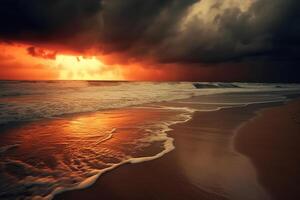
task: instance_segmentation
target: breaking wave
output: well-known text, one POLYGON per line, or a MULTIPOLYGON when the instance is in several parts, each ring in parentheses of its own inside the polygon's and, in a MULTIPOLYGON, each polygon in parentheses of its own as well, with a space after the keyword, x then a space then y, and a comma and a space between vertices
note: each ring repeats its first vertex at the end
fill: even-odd
POLYGON ((112 82, 90 81, 0 81, 0 124, 19 121, 28 121, 54 117, 66 114, 89 112, 115 108, 120 108, 150 103, 161 102, 190 98, 196 96, 203 96, 213 94, 241 92, 287 91, 300 89, 298 85, 288 85, 233 83, 202 83, 180 82, 165 82, 161 83, 145 82, 112 82))

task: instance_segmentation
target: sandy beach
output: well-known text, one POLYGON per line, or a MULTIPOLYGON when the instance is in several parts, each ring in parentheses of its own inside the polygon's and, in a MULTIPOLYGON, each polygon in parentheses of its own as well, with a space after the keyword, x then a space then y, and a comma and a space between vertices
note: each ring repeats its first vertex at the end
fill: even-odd
MULTIPOLYGON (((110 94, 101 100, 90 98, 81 99, 79 94, 72 92, 64 104, 58 105, 58 99, 64 100, 65 96, 47 96, 46 101, 40 102, 41 96, 24 96, 12 98, 14 106, 8 105, 2 117, 0 148, 0 199, 12 200, 19 199, 101 199, 199 199, 262 200, 283 199, 287 196, 293 199, 297 199, 299 157, 297 155, 299 124, 299 101, 294 100, 298 95, 296 88, 278 88, 274 86, 263 85, 261 89, 236 88, 203 90, 191 89, 190 83, 184 83, 180 92, 170 84, 165 85, 168 95, 154 102, 149 98, 149 94, 142 90, 138 92, 138 99, 128 100, 129 91, 122 93, 122 98, 112 95, 117 88, 106 88, 110 94), (161 100, 171 96, 178 98, 177 94, 191 96, 172 100, 161 100), (108 109, 101 109, 104 105, 108 109)), ((83 88, 84 93, 93 96, 98 93, 94 87, 91 91, 83 88)), ((65 91, 64 86, 58 85, 60 90, 65 91)), ((128 83, 136 90, 136 85, 132 83, 128 83)), ((156 83, 148 87, 158 87, 156 83)))
POLYGON ((92 187, 86 189, 68 192, 58 195, 54 199, 245 199, 253 200, 264 199, 287 199, 285 197, 291 197, 288 199, 298 199, 297 189, 299 185, 299 156, 297 152, 299 125, 299 115, 294 114, 299 111, 300 101, 295 101, 287 105, 273 104, 260 104, 234 108, 229 108, 214 112, 196 112, 191 120, 185 123, 172 126, 172 131, 168 133, 171 137, 175 138, 175 150, 156 160, 137 164, 127 164, 102 175, 92 187), (260 112, 259 117, 255 116, 259 110, 270 106, 266 111, 260 112))
POLYGON ((292 200, 300 199, 300 195, 299 191, 300 187, 300 157, 299 153, 300 131, 300 101, 298 100, 283 106, 267 109, 254 119, 241 128, 236 138, 236 146, 238 150, 249 157, 252 161, 257 169, 259 177, 259 181, 273 197, 272 199, 285 200, 287 199, 292 200))
POLYGON ((206 200, 300 200, 300 56, 300 0, 160 0, 154 1, 122 0, 0 0, 0 200, 206 200))

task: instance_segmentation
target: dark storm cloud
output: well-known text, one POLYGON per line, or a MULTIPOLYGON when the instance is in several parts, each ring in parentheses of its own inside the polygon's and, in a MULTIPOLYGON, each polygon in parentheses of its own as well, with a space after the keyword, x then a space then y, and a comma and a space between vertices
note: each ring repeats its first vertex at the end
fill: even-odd
POLYGON ((175 33, 177 25, 186 12, 188 7, 194 4, 198 0, 187 0, 183 1, 179 0, 170 0, 166 1, 158 0, 145 1, 133 0, 113 0, 111 1, 105 1, 104 8, 102 15, 103 19, 103 24, 101 34, 101 40, 106 46, 105 50, 111 51, 120 50, 129 50, 133 53, 141 54, 148 53, 156 48, 160 43, 171 35, 175 33))
POLYGON ((37 43, 52 43, 57 44, 80 51, 94 46, 104 53, 119 53, 125 57, 138 59, 149 58, 162 62, 195 63, 214 63, 252 61, 266 62, 270 61, 299 62, 298 52, 300 43, 300 0, 255 0, 245 11, 241 7, 247 0, 234 2, 226 0, 204 0, 200 3, 196 0, 151 0, 147 1, 133 0, 0 0, 0 38, 4 40, 21 41, 37 43), (200 4, 210 2, 207 14, 203 14, 200 4), (200 5, 199 15, 193 14, 196 4, 200 5))
POLYGON ((62 42, 69 37, 73 37, 82 32, 87 30, 94 29, 95 25, 93 24, 96 22, 94 18, 101 10, 101 0, 0 0, 0 36, 5 39, 40 42, 57 41, 62 42))
MULTIPOLYGON (((299 48, 299 41, 300 37, 299 33, 300 23, 300 2, 296 0, 258 0, 252 4, 248 10, 244 12, 234 5, 228 8, 223 9, 220 13, 215 16, 212 23, 204 22, 204 19, 195 17, 187 26, 185 31, 179 33, 174 39, 169 41, 162 45, 161 50, 167 53, 160 58, 168 62, 217 62, 259 59, 263 60, 286 59, 296 59, 296 52, 299 48), (169 49, 172 51, 167 51, 169 49)), ((218 4, 222 4, 220 0, 218 4)), ((212 7, 209 11, 213 11, 212 7)))

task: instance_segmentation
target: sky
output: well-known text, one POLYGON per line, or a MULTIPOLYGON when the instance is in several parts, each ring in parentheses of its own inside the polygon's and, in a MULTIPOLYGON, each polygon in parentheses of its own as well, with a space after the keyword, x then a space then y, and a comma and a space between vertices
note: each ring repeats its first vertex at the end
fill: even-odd
POLYGON ((300 82, 300 0, 146 0, 0 0, 0 79, 11 80, 108 80, 205 81, 239 81, 272 82, 300 82))

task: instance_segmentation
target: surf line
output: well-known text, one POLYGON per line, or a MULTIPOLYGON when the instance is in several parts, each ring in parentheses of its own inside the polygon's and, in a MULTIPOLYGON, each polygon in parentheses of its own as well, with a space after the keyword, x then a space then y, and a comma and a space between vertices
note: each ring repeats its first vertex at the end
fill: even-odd
POLYGON ((116 128, 114 128, 110 131, 107 131, 108 135, 108 136, 96 142, 96 146, 97 145, 106 141, 112 138, 113 136, 113 134, 116 130, 116 128))

